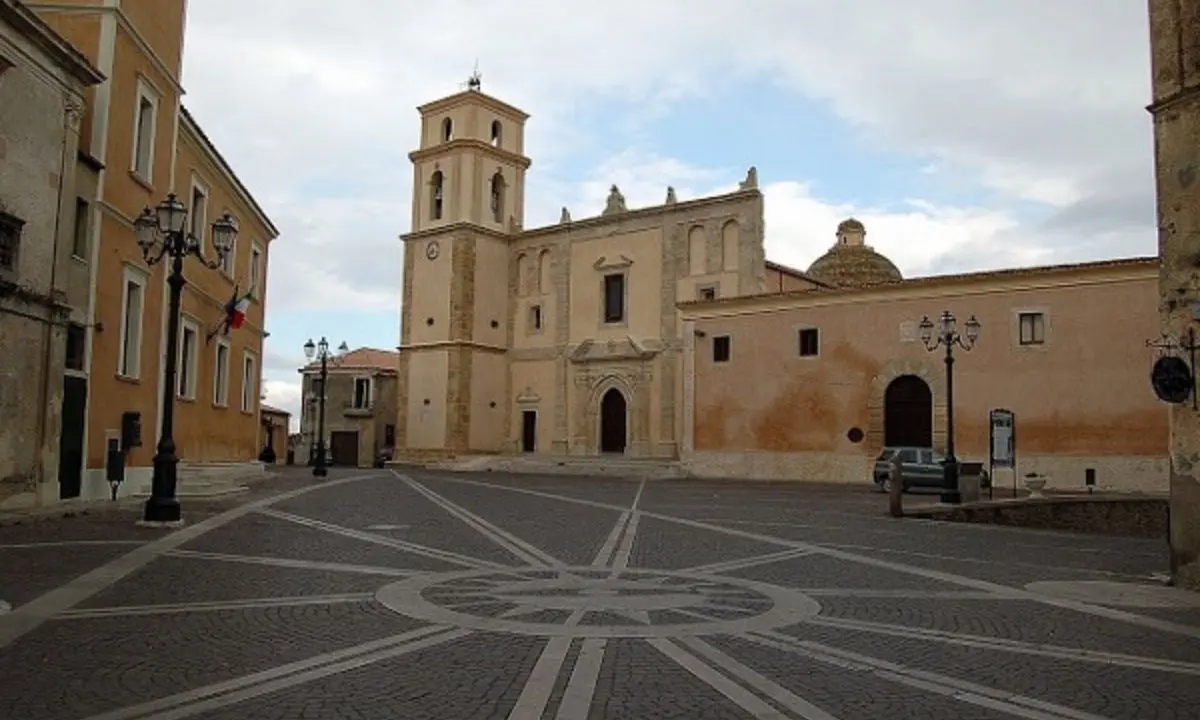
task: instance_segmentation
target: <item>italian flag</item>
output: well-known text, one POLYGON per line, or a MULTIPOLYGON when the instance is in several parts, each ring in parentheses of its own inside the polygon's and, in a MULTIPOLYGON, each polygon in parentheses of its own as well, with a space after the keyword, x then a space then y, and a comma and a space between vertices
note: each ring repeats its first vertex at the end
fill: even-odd
POLYGON ((244 322, 246 313, 250 305, 252 293, 248 291, 240 297, 232 301, 229 307, 229 326, 233 329, 239 329, 244 322))

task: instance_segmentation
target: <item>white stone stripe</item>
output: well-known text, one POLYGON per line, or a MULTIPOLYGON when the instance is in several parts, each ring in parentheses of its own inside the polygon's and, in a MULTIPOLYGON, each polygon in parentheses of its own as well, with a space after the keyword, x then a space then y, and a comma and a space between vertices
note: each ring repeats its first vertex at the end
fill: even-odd
POLYGON ((269 509, 261 509, 258 513, 279 519, 331 533, 411 553, 460 565, 474 569, 504 569, 508 566, 473 558, 449 551, 433 548, 337 525, 323 521, 293 514, 269 509))
POLYGON ((508 720, 525 720, 542 718, 557 679, 564 665, 572 640, 569 636, 551 637, 547 642, 522 690, 514 707, 508 716, 508 720))
POLYGON ((750 687, 796 714, 804 720, 837 720, 836 717, 781 686, 754 670, 699 638, 683 638, 679 641, 696 653, 740 680, 750 687))
POLYGON ((932 591, 897 589, 845 588, 802 588, 795 588, 796 592, 814 597, 821 596, 865 598, 928 599, 978 600, 1011 601, 1011 597, 990 592, 976 591, 932 591))
POLYGON ((295 559, 263 556, 250 556, 221 553, 181 550, 174 550, 163 554, 166 556, 279 567, 397 577, 410 577, 420 573, 413 571, 382 567, 295 559))
POLYGON ((607 567, 612 556, 629 521, 632 513, 626 509, 620 516, 591 563, 592 567, 607 567))
POLYGON ((282 493, 251 502, 171 533, 158 539, 135 548, 128 553, 67 583, 39 597, 0 617, 0 650, 49 619, 62 613, 148 564, 165 552, 173 550, 211 530, 221 527, 245 515, 275 503, 311 492, 379 476, 366 474, 332 480, 282 493))
POLYGON ((815 617, 802 621, 808 624, 922 640, 941 642, 963 646, 1099 664, 1200 676, 1200 664, 1166 659, 1026 642, 1003 638, 994 638, 922 628, 911 628, 866 621, 820 617, 815 617))
POLYGON ((564 563, 512 534, 499 528, 486 520, 430 490, 411 478, 392 471, 397 477, 410 487, 496 544, 531 566, 540 567, 564 567, 564 563))
POLYGON ((455 640, 470 635, 471 631, 439 626, 430 626, 233 679, 136 705, 93 716, 84 720, 178 720, 283 689, 362 667, 369 664, 455 640))
POLYGON ((145 544, 147 540, 76 540, 74 541, 54 541, 23 543, 0 544, 0 549, 31 549, 74 546, 104 546, 141 545, 145 544))
POLYGON ((778 709, 724 675, 718 672, 698 658, 669 640, 660 638, 646 639, 647 643, 671 660, 754 717, 773 720, 784 716, 778 709))
MULTIPOLYGON (((1200 639, 1200 628, 1079 601, 1050 597, 984 580, 835 549, 829 545, 821 545, 764 535, 654 512, 642 511, 643 515, 650 518, 789 548, 809 550, 833 558, 945 582, 993 594, 999 599, 1030 601, 1182 636, 1200 639)), ((464 478, 441 476, 439 480, 507 491, 592 507, 622 511, 622 506, 512 486, 491 484, 464 478)))
POLYGON ((608 640, 601 638, 588 638, 583 640, 580 653, 577 659, 556 714, 556 720, 588 720, 608 640))
POLYGON ((229 601, 217 601, 129 606, 118 606, 69 610, 55 617, 58 619, 74 619, 197 612, 211 611, 252 609, 259 608, 370 602, 374 600, 374 593, 352 593, 321 596, 297 596, 229 601))
POLYGON ((754 557, 724 561, 686 568, 680 572, 715 574, 792 559, 814 554, 810 549, 791 549, 754 557))
POLYGON ((809 641, 803 641, 775 631, 750 632, 742 638, 779 650, 803 655, 817 661, 854 671, 869 673, 877 677, 978 706, 996 710, 1029 720, 1108 720, 1107 718, 1013 693, 997 690, 978 684, 927 671, 919 670, 883 660, 809 641))
POLYGON ((634 543, 640 522, 641 514, 638 507, 647 482, 643 479, 639 484, 634 500, 629 509, 630 521, 625 529, 611 564, 612 575, 615 576, 628 567, 634 543))

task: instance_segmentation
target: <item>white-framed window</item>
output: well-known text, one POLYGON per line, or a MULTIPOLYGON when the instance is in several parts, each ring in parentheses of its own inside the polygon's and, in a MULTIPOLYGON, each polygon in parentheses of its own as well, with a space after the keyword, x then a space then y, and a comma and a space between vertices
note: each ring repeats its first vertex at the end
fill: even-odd
POLYGON ((228 403, 229 368, 230 362, 230 346, 228 341, 222 338, 216 341, 213 381, 213 405, 226 407, 228 403))
POLYGON ((222 258, 220 270, 228 277, 233 278, 235 273, 238 242, 236 236, 230 247, 229 252, 222 258))
POLYGON ((365 409, 371 407, 372 391, 372 381, 370 377, 355 377, 354 382, 352 404, 353 408, 358 409, 365 409))
POLYGON ((249 350, 243 353, 241 409, 244 412, 250 412, 254 410, 258 383, 256 358, 249 350))
POLYGON ((199 325, 195 322, 187 318, 181 320, 177 365, 177 394, 180 398, 194 400, 196 395, 196 379, 198 370, 199 332, 199 325))
POLYGON ((249 276, 250 290, 255 298, 261 299, 261 289, 263 285, 263 250, 261 245, 257 242, 252 242, 251 246, 249 276))
POLYGON ((147 183, 152 183, 159 106, 161 95, 143 78, 139 77, 134 112, 134 132, 131 165, 131 170, 147 183))
POLYGON ((122 283, 122 306, 117 371, 118 375, 133 379, 140 378, 140 364, 142 352, 145 300, 147 276, 143 271, 126 265, 123 272, 122 283))
POLYGON ((189 231, 198 241, 202 252, 207 253, 208 204, 210 193, 206 184, 193 174, 191 181, 191 187, 189 207, 189 231))
POLYGON ((1044 312, 1018 312, 1019 344, 1024 346, 1037 345, 1044 345, 1046 341, 1046 318, 1044 312))

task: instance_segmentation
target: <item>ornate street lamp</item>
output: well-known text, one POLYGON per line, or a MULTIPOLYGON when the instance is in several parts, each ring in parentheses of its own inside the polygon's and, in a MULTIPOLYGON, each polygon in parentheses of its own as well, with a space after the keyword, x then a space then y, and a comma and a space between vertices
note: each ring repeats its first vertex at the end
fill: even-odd
POLYGON ((311 361, 318 357, 321 363, 320 370, 320 393, 318 399, 318 422, 316 456, 313 468, 313 475, 317 477, 323 477, 327 475, 325 436, 325 414, 326 408, 325 397, 327 393, 328 367, 329 362, 336 362, 349 351, 348 345, 343 341, 337 350, 337 354, 331 354, 327 339, 322 337, 319 343, 315 344, 310 338, 303 347, 306 358, 311 361))
POLYGON ((945 347, 947 430, 946 458, 944 462, 943 491, 941 495, 941 502, 957 504, 961 502, 961 496, 958 485, 959 473, 959 464, 955 454, 955 433, 953 383, 954 347, 957 346, 968 352, 974 347, 981 331, 981 324, 973 314, 965 324, 965 337, 959 333, 955 316, 949 311, 943 311, 935 334, 935 325, 926 315, 919 324, 921 338, 927 350, 934 351, 940 346, 945 347))
POLYGON ((212 224, 212 244, 217 257, 211 261, 205 258, 201 240, 185 230, 189 210, 171 193, 155 208, 145 208, 134 224, 136 240, 148 265, 152 266, 169 257, 171 261, 171 268, 167 278, 169 291, 167 341, 162 406, 162 427, 154 458, 151 494, 145 505, 144 520, 148 522, 178 522, 181 518, 181 510, 176 495, 178 458, 173 434, 174 402, 176 392, 177 354, 180 317, 181 294, 186 281, 183 275, 183 259, 191 254, 210 270, 219 267, 232 248, 238 231, 236 220, 227 213, 212 224))

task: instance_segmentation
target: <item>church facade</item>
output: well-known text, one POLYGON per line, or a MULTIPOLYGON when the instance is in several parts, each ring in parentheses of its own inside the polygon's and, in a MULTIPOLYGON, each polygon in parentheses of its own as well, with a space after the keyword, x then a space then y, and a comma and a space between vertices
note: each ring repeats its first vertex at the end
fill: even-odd
POLYGON ((601 456, 608 454, 679 461, 697 474, 866 482, 870 464, 885 440, 887 378, 915 376, 928 388, 928 441, 945 442, 945 408, 939 360, 912 344, 913 321, 947 308, 978 313, 986 328, 977 350, 963 361, 963 435, 968 455, 979 453, 980 407, 1031 407, 1029 434, 1050 432, 1069 441, 1037 445, 1045 469, 1061 467, 1047 459, 1064 453, 1087 464, 1119 447, 1124 463, 1105 465, 1101 476, 1122 487, 1155 485, 1166 450, 1166 410, 1154 401, 1139 354, 1145 352, 1141 315, 1154 317, 1156 273, 1152 260, 911 280, 866 244, 864 224, 852 218, 839 225, 832 248, 804 273, 765 259, 762 197, 753 167, 734 193, 680 202, 668 187, 662 205, 630 209, 615 185, 599 215, 575 220, 565 208, 557 225, 524 229, 525 176, 532 162, 524 153, 525 113, 474 88, 420 107, 422 134, 413 161, 412 230, 401 238, 405 243, 396 457, 407 461, 496 454, 601 456), (1009 347, 1023 332, 1040 337, 1039 347, 1009 347), (986 298, 982 305, 950 300, 956 297, 986 298), (1078 394, 1105 398, 1089 405, 1078 394))

